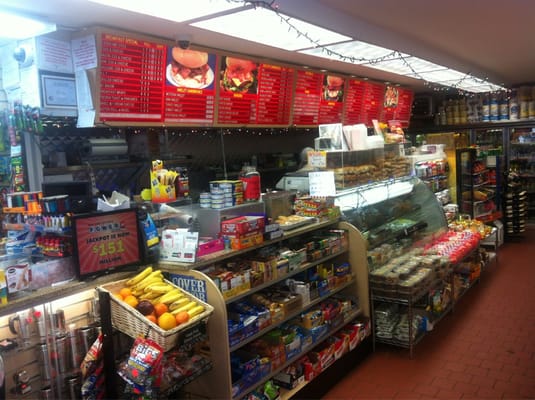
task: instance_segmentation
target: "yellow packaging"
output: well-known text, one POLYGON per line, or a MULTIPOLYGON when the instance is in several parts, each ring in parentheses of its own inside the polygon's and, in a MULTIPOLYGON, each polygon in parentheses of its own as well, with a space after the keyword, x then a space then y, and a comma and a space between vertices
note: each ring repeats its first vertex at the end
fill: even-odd
POLYGON ((5 274, 5 270, 1 269, 0 270, 0 305, 4 305, 8 303, 7 290, 7 284, 5 274))
POLYGON ((159 160, 153 160, 150 174, 152 203, 162 203, 174 201, 176 200, 176 181, 178 174, 174 171, 165 169, 163 161, 159 160))

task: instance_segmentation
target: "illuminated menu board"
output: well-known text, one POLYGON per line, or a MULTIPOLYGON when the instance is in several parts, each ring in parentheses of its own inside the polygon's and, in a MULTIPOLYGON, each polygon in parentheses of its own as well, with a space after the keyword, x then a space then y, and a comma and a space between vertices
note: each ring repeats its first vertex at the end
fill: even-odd
POLYGON ((223 124, 252 124, 256 123, 257 111, 258 75, 258 70, 259 64, 253 61, 231 57, 223 57, 220 69, 220 89, 218 99, 218 115, 217 122, 223 124))
POLYGON ((320 124, 326 124, 341 123, 342 119, 345 79, 339 76, 333 75, 324 75, 322 79, 322 89, 318 120, 320 124))
POLYGON ((296 84, 293 103, 293 124, 297 126, 304 125, 319 125, 319 112, 321 97, 323 82, 323 75, 312 71, 297 70, 296 84))
POLYGON ((101 38, 99 103, 100 101, 99 117, 100 121, 121 121, 158 122, 162 120, 163 83, 164 77, 163 72, 166 49, 166 45, 110 34, 102 34, 101 38))
POLYGON ((391 86, 387 86, 386 88, 383 102, 382 121, 387 122, 393 120, 399 121, 400 126, 404 128, 408 128, 411 114, 413 96, 413 92, 409 90, 391 86))
POLYGON ((374 119, 381 120, 381 114, 383 106, 384 92, 384 84, 376 83, 355 79, 349 79, 345 99, 345 106, 343 118, 344 125, 350 125, 362 123, 369 127, 373 126, 372 121, 374 119))
POLYGON ((222 59, 220 70, 220 88, 218 100, 218 123, 225 124, 239 124, 288 125, 290 121, 290 114, 293 79, 293 69, 275 65, 258 63, 251 60, 227 56, 222 59))
POLYGON ((201 51, 181 49, 177 47, 168 47, 165 71, 164 116, 165 123, 194 123, 213 124, 215 115, 215 93, 216 79, 215 75, 217 55, 201 51))
POLYGON ((288 125, 290 122, 290 114, 293 84, 293 69, 291 68, 267 64, 263 64, 259 65, 258 83, 257 116, 257 124, 268 125, 288 125))

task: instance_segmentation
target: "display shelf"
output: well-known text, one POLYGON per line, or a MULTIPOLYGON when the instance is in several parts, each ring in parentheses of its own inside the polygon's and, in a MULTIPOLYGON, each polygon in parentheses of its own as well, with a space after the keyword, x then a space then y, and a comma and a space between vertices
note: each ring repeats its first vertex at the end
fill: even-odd
POLYGON ((290 238, 299 236, 306 233, 310 232, 336 224, 340 220, 337 218, 324 221, 317 222, 287 231, 285 231, 281 237, 274 239, 265 241, 260 244, 239 250, 226 249, 203 256, 199 257, 194 263, 189 263, 165 261, 158 263, 161 267, 169 271, 176 270, 180 270, 201 269, 206 266, 256 250, 269 245, 281 242, 290 238))
POLYGON ((0 306, 0 315, 6 315, 29 308, 36 305, 50 302, 82 291, 96 288, 97 286, 118 280, 124 279, 132 275, 131 271, 127 272, 119 272, 84 281, 75 280, 43 288, 33 291, 20 292, 15 295, 9 295, 9 303, 0 306))
MULTIPOLYGON (((384 236, 385 238, 379 241, 371 241, 368 236, 368 240, 373 247, 377 247, 384 243, 394 240, 398 240, 404 237, 409 236, 418 231, 426 228, 428 226, 427 222, 419 221, 405 228, 400 229, 389 234, 384 236)), ((375 231, 386 231, 380 228, 375 231)))
POLYGON ((166 397, 178 391, 183 387, 212 369, 213 363, 209 360, 207 360, 205 365, 195 371, 190 375, 180 380, 180 379, 171 386, 164 391, 160 396, 163 395, 166 397))
POLYGON ((334 328, 332 328, 321 338, 313 344, 312 348, 306 350, 301 352, 293 357, 289 359, 278 368, 273 371, 254 384, 246 388, 240 395, 233 397, 234 400, 239 400, 243 398, 252 391, 259 387, 270 379, 277 375, 277 374, 315 348, 341 329, 349 322, 355 319, 360 313, 355 312, 343 320, 339 325, 334 328))
MULTIPOLYGON (((313 300, 305 306, 298 310, 293 312, 286 316, 280 321, 274 324, 272 324, 257 333, 230 347, 230 351, 232 352, 255 340, 264 335, 268 332, 272 330, 286 322, 296 317, 303 312, 318 304, 322 301, 328 298, 344 289, 353 283, 355 279, 351 279, 351 280, 335 288, 325 295, 313 300)), ((360 310, 356 310, 357 315, 359 315, 363 312, 360 310)))
MULTIPOLYGON (((261 332, 232 346, 229 345, 230 339, 228 328, 229 311, 227 307, 228 303, 220 291, 218 286, 202 269, 194 268, 183 269, 169 268, 169 264, 164 264, 159 267, 169 274, 169 278, 172 282, 187 281, 195 281, 195 287, 202 287, 203 292, 197 294, 214 307, 214 312, 206 325, 211 337, 216 339, 210 341, 210 355, 213 361, 213 369, 189 384, 183 388, 184 393, 193 397, 232 399, 233 388, 230 356, 231 352, 239 349, 278 326, 271 325, 261 332)), ((352 297, 357 297, 359 302, 359 309, 355 311, 355 316, 362 315, 369 318, 370 314, 365 241, 361 233, 352 225, 344 221, 330 221, 308 225, 286 233, 290 234, 278 240, 264 242, 261 247, 293 237, 310 234, 332 225, 337 229, 346 230, 349 246, 348 250, 328 256, 343 262, 348 262, 353 279, 342 284, 325 295, 301 308, 305 309, 317 305, 317 301, 325 300, 339 293, 352 297)), ((215 258, 228 259, 236 255, 244 254, 244 251, 235 251, 215 258)), ((282 368, 270 372, 269 377, 265 377, 264 382, 282 370, 282 368)), ((291 316, 284 317, 286 321, 293 317, 297 316, 299 312, 292 312, 291 316)), ((250 391, 262 384, 260 381, 246 390, 250 391)), ((286 362, 285 366, 296 360, 301 356, 296 356, 286 362)), ((335 331, 330 331, 324 338, 331 336, 335 331)), ((247 291, 244 296, 249 295, 253 292, 247 291)), ((274 281, 264 287, 269 288, 274 281)), ((209 264, 203 259, 204 266, 209 264)), ((241 391, 242 398, 246 393, 241 391)))
POLYGON ((225 300, 227 304, 234 302, 248 296, 261 290, 271 286, 288 278, 315 266, 323 263, 347 252, 347 249, 343 249, 343 250, 321 258, 313 262, 308 262, 302 265, 298 268, 282 276, 264 283, 260 285, 254 287, 242 293, 240 293, 225 300))
POLYGON ((418 344, 426 335, 426 332, 422 331, 417 334, 413 341, 403 341, 395 339, 391 339, 378 337, 376 335, 375 341, 378 343, 386 344, 394 346, 399 347, 410 349, 414 346, 418 344))

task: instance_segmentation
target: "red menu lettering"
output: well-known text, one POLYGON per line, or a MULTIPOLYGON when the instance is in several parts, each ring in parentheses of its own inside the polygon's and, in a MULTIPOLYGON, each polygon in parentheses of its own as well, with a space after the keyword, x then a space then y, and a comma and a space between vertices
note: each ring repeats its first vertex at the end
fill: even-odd
POLYGON ((319 111, 321 98, 323 79, 322 74, 310 71, 298 70, 297 74, 295 91, 293 105, 293 124, 297 126, 304 125, 319 125, 319 111))
POLYGON ((350 79, 347 86, 347 92, 345 98, 345 106, 343 118, 344 125, 352 125, 362 123, 369 127, 373 127, 372 120, 381 120, 381 114, 383 103, 384 85, 379 83, 374 83, 356 79, 350 79))
POLYGON ((165 123, 192 123, 213 124, 215 116, 215 87, 216 55, 194 50, 185 50, 169 47, 167 54, 165 73, 164 118, 165 123), (185 58, 195 59, 194 64, 189 64, 185 58), (174 49, 179 51, 173 53, 174 49))
POLYGON ((101 39, 100 78, 100 99, 99 120, 104 121, 162 121, 163 79, 162 71, 165 57, 165 45, 109 34, 102 34, 101 39))
POLYGON ((391 86, 387 86, 385 92, 383 106, 382 121, 386 122, 394 120, 398 121, 399 125, 406 129, 409 125, 411 113, 413 97, 413 92, 409 90, 391 86))
POLYGON ((287 67, 265 64, 259 65, 257 111, 257 124, 276 125, 288 125, 290 122, 290 113, 293 84, 293 69, 287 67))

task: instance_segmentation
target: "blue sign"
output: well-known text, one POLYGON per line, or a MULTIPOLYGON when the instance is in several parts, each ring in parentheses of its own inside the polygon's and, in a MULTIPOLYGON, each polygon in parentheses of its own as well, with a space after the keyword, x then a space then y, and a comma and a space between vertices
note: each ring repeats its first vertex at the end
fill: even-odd
POLYGON ((202 280, 194 278, 190 276, 177 274, 169 274, 170 281, 175 285, 186 291, 192 295, 203 301, 207 303, 207 293, 206 282, 202 280))

